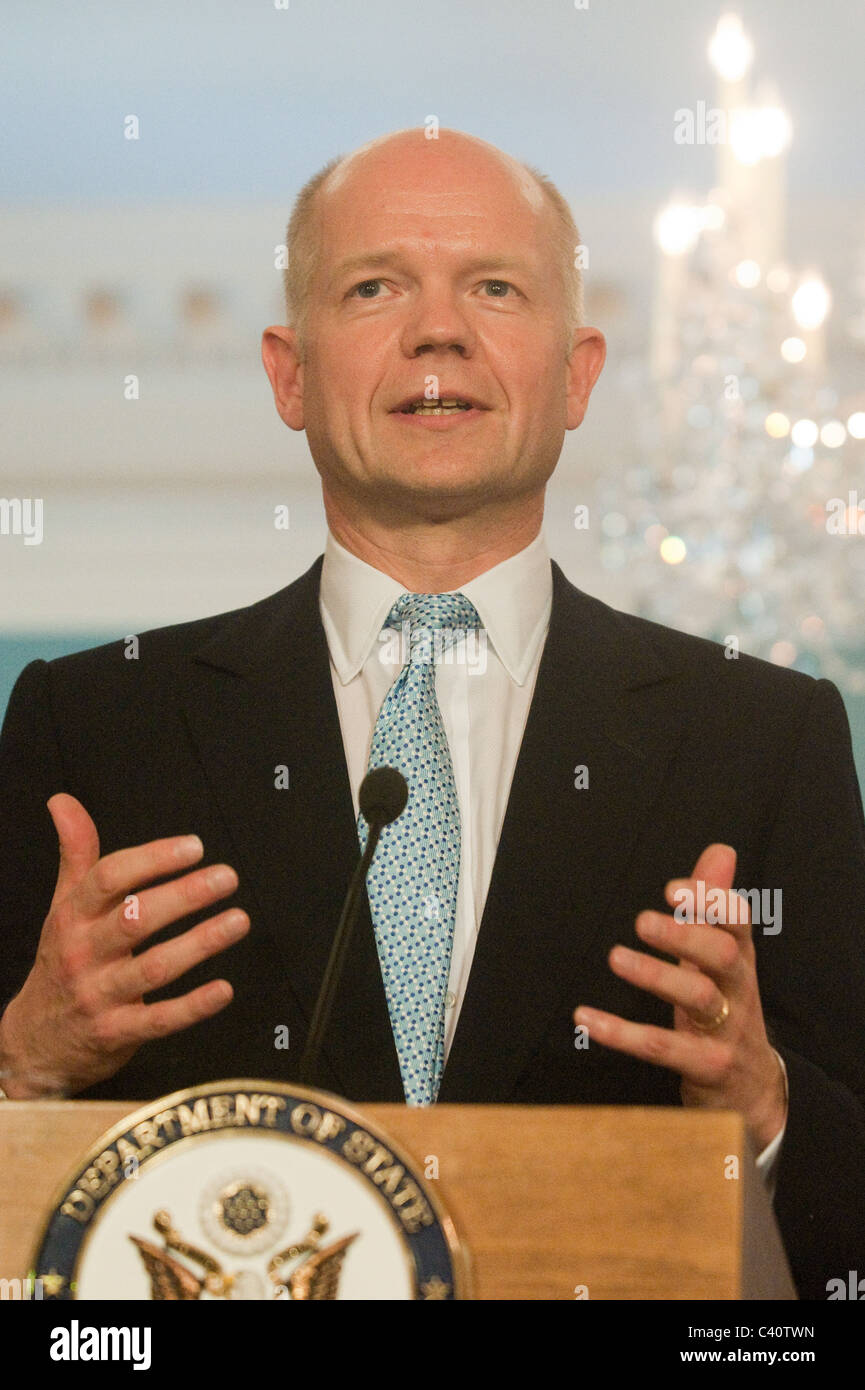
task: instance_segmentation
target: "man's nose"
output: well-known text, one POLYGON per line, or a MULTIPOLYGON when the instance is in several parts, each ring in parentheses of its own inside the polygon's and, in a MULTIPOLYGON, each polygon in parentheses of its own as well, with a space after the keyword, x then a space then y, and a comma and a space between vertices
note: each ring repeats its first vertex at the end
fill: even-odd
POLYGON ((405 325, 403 333, 403 349, 408 357, 440 350, 453 350, 462 356, 471 356, 475 347, 475 333, 469 318, 453 292, 445 289, 431 289, 418 294, 405 325))

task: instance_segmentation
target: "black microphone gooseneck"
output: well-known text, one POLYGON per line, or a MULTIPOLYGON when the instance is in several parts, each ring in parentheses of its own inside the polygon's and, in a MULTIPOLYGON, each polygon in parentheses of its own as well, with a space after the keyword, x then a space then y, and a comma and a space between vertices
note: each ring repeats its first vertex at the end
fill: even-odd
POLYGON ((364 779, 359 792, 359 808, 369 826, 367 842, 351 879, 314 1010, 300 1067, 300 1083, 310 1086, 318 1064, 322 1041, 327 1029, 334 999, 343 971, 349 945, 358 914, 361 896, 370 864, 383 828, 399 816, 407 803, 408 789, 406 781, 397 769, 385 766, 371 770, 364 779))

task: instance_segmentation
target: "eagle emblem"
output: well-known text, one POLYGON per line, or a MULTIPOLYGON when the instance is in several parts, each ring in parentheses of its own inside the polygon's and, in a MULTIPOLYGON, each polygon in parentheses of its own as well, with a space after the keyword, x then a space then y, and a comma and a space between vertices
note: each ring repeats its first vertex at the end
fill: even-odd
MULTIPOLYGON (((271 1257, 266 1268, 267 1280, 254 1267, 228 1272, 216 1258, 182 1238, 174 1228, 169 1211, 161 1210, 154 1215, 153 1226, 164 1242, 162 1247, 137 1235, 128 1236, 138 1250, 151 1284, 151 1299, 162 1301, 187 1301, 200 1299, 203 1293, 215 1298, 246 1299, 336 1300, 343 1263, 347 1252, 360 1233, 355 1232, 322 1247, 321 1243, 330 1225, 322 1214, 315 1215, 310 1229, 301 1241, 291 1244, 271 1257), (188 1261, 199 1266, 201 1273, 190 1267, 188 1261)), ((250 1208, 243 1219, 250 1224, 256 1219, 250 1208)), ((249 1207, 249 1197, 243 1198, 249 1207)))

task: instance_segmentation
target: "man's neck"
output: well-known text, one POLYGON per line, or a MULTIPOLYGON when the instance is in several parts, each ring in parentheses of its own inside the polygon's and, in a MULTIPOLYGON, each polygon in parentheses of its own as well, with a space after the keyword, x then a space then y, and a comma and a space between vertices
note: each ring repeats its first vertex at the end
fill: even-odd
POLYGON ((543 498, 538 498, 537 505, 525 506, 512 516, 499 519, 495 526, 483 523, 476 514, 450 522, 433 523, 415 520, 396 526, 387 526, 368 518, 348 517, 344 511, 325 496, 325 506, 329 528, 336 541, 355 556, 398 581, 411 593, 441 593, 456 590, 527 547, 539 534, 543 517, 543 498))

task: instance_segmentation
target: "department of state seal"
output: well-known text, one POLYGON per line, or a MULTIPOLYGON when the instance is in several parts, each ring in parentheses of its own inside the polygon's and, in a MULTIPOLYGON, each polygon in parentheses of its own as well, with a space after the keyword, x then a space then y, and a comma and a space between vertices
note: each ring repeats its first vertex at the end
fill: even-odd
POLYGON ((211 1083, 162 1098, 135 1112, 107 1133, 80 1164, 49 1217, 32 1266, 42 1278, 47 1298, 197 1300, 453 1299, 466 1296, 466 1259, 451 1222, 428 1185, 387 1139, 338 1098, 286 1084, 243 1080, 211 1083))

